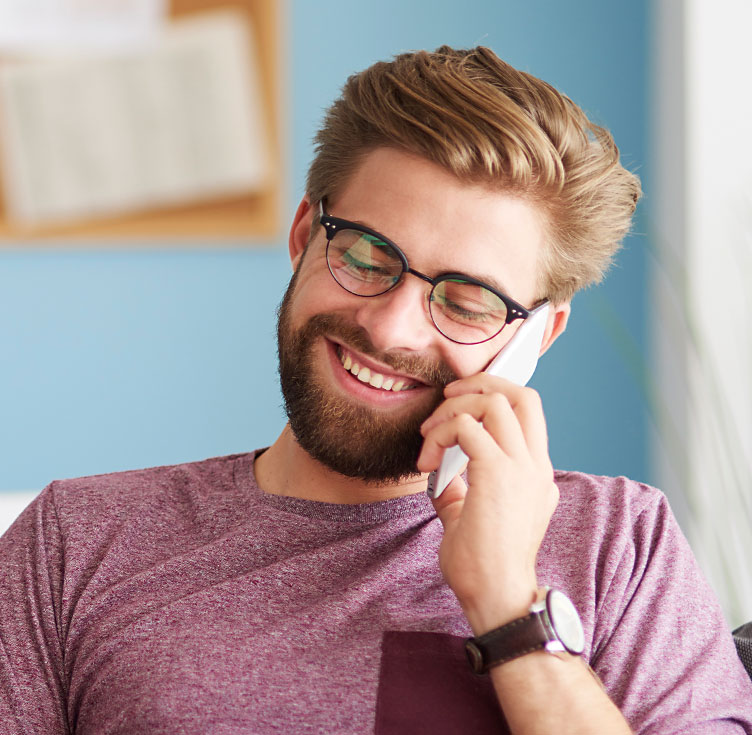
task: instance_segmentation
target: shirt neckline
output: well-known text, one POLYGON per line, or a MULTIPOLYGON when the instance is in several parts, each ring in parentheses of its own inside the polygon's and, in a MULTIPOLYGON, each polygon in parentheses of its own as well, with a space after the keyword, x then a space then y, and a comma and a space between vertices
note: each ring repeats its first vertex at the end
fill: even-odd
POLYGON ((275 495, 264 492, 257 484, 254 468, 255 457, 263 450, 257 450, 241 457, 248 465, 239 473, 239 477, 247 478, 249 482, 249 490, 261 504, 276 510, 313 519, 348 523, 371 524, 383 523, 391 520, 408 517, 425 517, 436 516, 433 506, 427 495, 421 492, 375 502, 349 504, 342 504, 311 500, 288 496, 275 495))

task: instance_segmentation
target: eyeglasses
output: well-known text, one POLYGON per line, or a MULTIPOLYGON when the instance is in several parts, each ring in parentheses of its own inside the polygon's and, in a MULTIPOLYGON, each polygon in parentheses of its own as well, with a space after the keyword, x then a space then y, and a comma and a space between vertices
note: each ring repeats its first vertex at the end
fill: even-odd
POLYGON ((433 323, 440 333, 453 342, 464 344, 477 344, 490 340, 501 332, 504 326, 518 319, 525 319, 532 313, 520 304, 488 285, 472 277, 456 273, 444 273, 434 279, 409 267, 406 256, 394 242, 368 227, 326 214, 323 199, 320 204, 320 223, 324 228, 327 240, 326 256, 328 267, 335 281, 348 292, 362 297, 372 297, 384 294, 398 285, 405 273, 409 273, 431 284, 432 288, 428 297, 429 311, 433 323))

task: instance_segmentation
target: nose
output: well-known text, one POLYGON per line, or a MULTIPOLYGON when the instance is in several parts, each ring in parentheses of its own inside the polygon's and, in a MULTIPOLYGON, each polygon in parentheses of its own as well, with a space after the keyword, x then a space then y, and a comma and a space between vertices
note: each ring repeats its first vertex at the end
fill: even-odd
POLYGON ((389 291, 378 296, 364 298, 360 297, 355 321, 367 331, 374 346, 380 350, 400 349, 414 351, 426 349, 440 335, 432 323, 428 308, 428 287, 419 279, 404 276, 398 285, 389 291))

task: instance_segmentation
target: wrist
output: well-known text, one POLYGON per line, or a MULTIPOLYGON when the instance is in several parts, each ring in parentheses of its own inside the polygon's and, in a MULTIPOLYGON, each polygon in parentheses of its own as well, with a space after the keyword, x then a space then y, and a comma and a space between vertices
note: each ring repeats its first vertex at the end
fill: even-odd
POLYGON ((513 591, 507 590, 504 595, 488 596, 480 600, 475 600, 472 604, 466 603, 462 604, 463 610, 474 635, 479 636, 504 625, 528 614, 531 606, 545 595, 545 590, 540 590, 535 586, 526 586, 513 591))
POLYGON ((584 631, 577 611, 571 600, 561 591, 549 588, 541 590, 537 600, 530 605, 527 613, 466 641, 466 650, 471 666, 476 673, 486 673, 492 668, 540 650, 557 655, 570 653, 578 656, 583 653, 585 645, 584 631))

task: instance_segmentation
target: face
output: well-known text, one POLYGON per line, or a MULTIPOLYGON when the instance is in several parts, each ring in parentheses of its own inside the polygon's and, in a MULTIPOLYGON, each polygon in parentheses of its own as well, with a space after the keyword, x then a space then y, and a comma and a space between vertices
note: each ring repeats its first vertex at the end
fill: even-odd
MULTIPOLYGON (((350 294, 334 281, 325 262, 326 239, 322 227, 308 243, 312 218, 317 210, 305 199, 297 213, 289 241, 295 273, 280 308, 278 331, 281 384, 291 428, 300 446, 317 460, 340 474, 377 483, 397 481, 416 473, 415 463, 422 443, 419 427, 441 401, 443 387, 454 379, 481 371, 512 335, 521 322, 507 325, 498 336, 479 345, 454 344, 435 329, 428 312, 429 283, 407 273, 392 291, 370 298, 350 294)), ((368 155, 339 195, 326 203, 330 214, 374 228, 400 246, 412 268, 433 277, 446 272, 458 272, 486 281, 528 308, 540 297, 536 292, 537 266, 543 242, 543 222, 533 206, 510 195, 463 183, 431 162, 389 149, 379 149, 368 155)))

